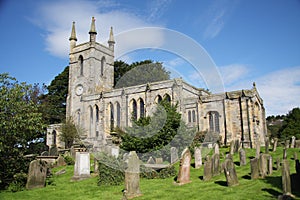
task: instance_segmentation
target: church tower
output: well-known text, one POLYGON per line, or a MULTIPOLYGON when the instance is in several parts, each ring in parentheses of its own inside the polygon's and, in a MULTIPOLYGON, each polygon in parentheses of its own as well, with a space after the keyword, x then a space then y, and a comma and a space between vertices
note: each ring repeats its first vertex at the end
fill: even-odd
POLYGON ((93 16, 89 33, 90 39, 88 42, 80 44, 76 44, 77 41, 75 27, 75 22, 73 22, 72 28, 71 35, 69 39, 70 43, 69 66, 69 84, 67 102, 67 117, 72 116, 75 122, 80 124, 80 115, 83 111, 82 103, 81 102, 83 98, 90 96, 100 95, 104 92, 108 92, 113 89, 114 77, 114 46, 115 42, 111 28, 108 42, 108 46, 98 43, 96 39, 97 34, 95 22, 95 18, 93 16))

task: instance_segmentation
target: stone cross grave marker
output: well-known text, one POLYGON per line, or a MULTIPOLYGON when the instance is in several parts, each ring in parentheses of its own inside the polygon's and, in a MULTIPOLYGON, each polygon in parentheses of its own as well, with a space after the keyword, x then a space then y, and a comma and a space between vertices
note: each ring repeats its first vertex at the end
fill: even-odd
POLYGON ((212 162, 209 156, 207 156, 204 163, 204 169, 203 176, 203 180, 206 181, 210 180, 212 177, 212 162))
POLYGON ((246 153, 244 149, 242 149, 244 148, 240 149, 239 154, 240 162, 240 166, 243 166, 247 164, 246 157, 246 153))
POLYGON ((126 197, 129 198, 133 198, 139 196, 143 195, 142 194, 140 190, 140 161, 135 151, 130 151, 129 155, 128 156, 128 162, 127 168, 125 171, 125 179, 126 197))
POLYGON ((224 163, 224 172, 226 179, 228 187, 229 186, 239 185, 238 184, 238 180, 234 164, 232 160, 230 159, 226 159, 224 163))
POLYGON ((47 173, 47 164, 46 162, 39 159, 40 160, 34 160, 30 162, 27 181, 26 185, 26 189, 28 189, 41 188, 45 186, 46 177, 47 173))
POLYGON ((201 167, 202 165, 202 161, 201 148, 199 147, 195 147, 194 153, 195 163, 195 168, 197 169, 201 167))
POLYGON ((171 164, 172 164, 178 161, 179 157, 178 159, 178 149, 175 147, 171 147, 171 164))
POLYGON ((74 168, 74 176, 71 178, 74 180, 82 180, 90 177, 90 156, 89 152, 76 152, 76 156, 74 168))
POLYGON ((283 194, 291 194, 291 181, 290 174, 289 161, 285 159, 282 162, 282 184, 283 194))
POLYGON ((251 172, 251 179, 255 179, 259 178, 259 162, 258 158, 254 158, 250 160, 251 172))
POLYGON ((191 154, 188 148, 186 148, 182 153, 180 161, 180 165, 179 172, 177 178, 177 183, 180 185, 185 184, 191 182, 190 179, 190 172, 191 158, 191 154))

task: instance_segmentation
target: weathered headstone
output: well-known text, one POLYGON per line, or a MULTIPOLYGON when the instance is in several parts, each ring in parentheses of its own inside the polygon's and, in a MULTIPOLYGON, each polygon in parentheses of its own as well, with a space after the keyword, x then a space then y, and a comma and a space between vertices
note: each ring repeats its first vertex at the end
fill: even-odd
POLYGON ((56 146, 52 146, 49 151, 49 155, 52 156, 58 156, 58 148, 56 146))
POLYGON ((41 154, 41 156, 49 156, 49 152, 47 151, 43 151, 41 154))
POLYGON ((251 179, 255 179, 259 178, 259 162, 258 158, 254 158, 250 160, 251 172, 251 179))
POLYGON ((95 156, 94 158, 94 173, 98 173, 99 165, 99 161, 95 156))
POLYGON ((147 164, 155 164, 156 163, 153 158, 154 157, 150 156, 147 162, 147 164))
POLYGON ((291 194, 291 181, 290 174, 289 161, 285 159, 282 162, 282 184, 283 194, 291 194))
POLYGON ((179 172, 177 178, 177 183, 180 185, 185 184, 191 182, 190 179, 190 172, 191 158, 191 154, 188 148, 186 148, 182 153, 181 157, 180 162, 179 172))
POLYGON ((195 168, 197 169, 201 167, 202 165, 202 160, 201 149, 200 147, 196 147, 194 151, 195 168))
POLYGON ((129 198, 133 198, 141 195, 140 186, 140 161, 135 151, 131 151, 128 156, 128 161, 127 168, 125 171, 125 179, 126 197, 129 198))
POLYGON ((212 163, 212 175, 215 176, 219 175, 220 173, 220 158, 219 154, 213 154, 211 159, 212 163))
POLYGON ((294 136, 292 136, 291 141, 291 145, 290 146, 291 148, 295 148, 295 143, 296 137, 294 136))
POLYGON ((229 186, 233 186, 238 184, 238 180, 234 164, 232 160, 230 159, 226 159, 224 163, 225 163, 224 166, 224 172, 226 179, 228 187, 229 186))
POLYGON ((272 175, 273 171, 273 159, 271 155, 269 155, 268 158, 268 175, 272 175))
POLYGON ((230 143, 230 154, 233 155, 234 154, 235 142, 233 139, 230 143))
POLYGON ((285 142, 285 148, 288 149, 289 148, 290 142, 291 141, 287 140, 285 142))
POLYGON ((287 159, 287 148, 284 148, 283 151, 283 159, 287 159))
POLYGON ((46 162, 39 159, 40 160, 35 160, 31 161, 29 168, 27 180, 26 187, 27 189, 40 188, 44 187, 45 185, 46 178, 47 174, 47 164, 46 162))
POLYGON ((295 148, 300 148, 300 140, 296 140, 295 143, 295 148))
POLYGON ((171 164, 172 164, 178 161, 179 157, 178 159, 178 151, 176 147, 171 147, 171 164))
POLYGON ((162 164, 163 162, 163 158, 159 157, 161 158, 156 158, 155 161, 156 159, 156 164, 162 164))
POLYGON ((242 149, 244 148, 240 149, 239 154, 240 162, 240 166, 243 166, 247 164, 246 157, 246 153, 244 149, 242 149))
POLYGON ((225 158, 228 159, 234 160, 233 159, 233 158, 232 154, 226 154, 225 158))
POLYGON ((203 180, 206 181, 210 180, 212 177, 212 163, 210 158, 208 157, 210 156, 207 156, 205 161, 204 164, 203 180))
POLYGON ((220 154, 219 148, 219 144, 217 142, 214 147, 214 154, 220 154))
POLYGON ((265 153, 268 154, 269 152, 269 141, 270 143, 269 138, 270 137, 266 137, 265 140, 265 153))
POLYGON ((71 178, 74 180, 80 180, 85 179, 90 177, 90 156, 89 152, 76 152, 76 156, 74 168, 74 176, 71 178))
POLYGON ((274 138, 273 148, 272 151, 275 152, 277 148, 278 138, 274 138))
POLYGON ((260 154, 259 161, 259 167, 260 177, 265 178, 263 177, 267 176, 267 171, 268 171, 267 167, 268 163, 268 156, 270 155, 265 154, 261 153, 263 154, 260 154))
POLYGON ((66 164, 64 157, 62 155, 58 155, 60 156, 56 159, 56 165, 57 167, 61 166, 65 166, 66 164))
POLYGON ((280 169, 280 165, 281 161, 280 162, 280 157, 277 157, 276 162, 276 169, 279 170, 280 169))
POLYGON ((73 159, 75 160, 76 154, 74 146, 71 146, 70 150, 70 154, 73 159))
POLYGON ((256 141, 256 156, 254 157, 259 158, 260 154, 260 141, 258 138, 256 141))
POLYGON ((234 153, 238 153, 238 152, 240 148, 240 140, 239 139, 235 139, 234 149, 234 153))

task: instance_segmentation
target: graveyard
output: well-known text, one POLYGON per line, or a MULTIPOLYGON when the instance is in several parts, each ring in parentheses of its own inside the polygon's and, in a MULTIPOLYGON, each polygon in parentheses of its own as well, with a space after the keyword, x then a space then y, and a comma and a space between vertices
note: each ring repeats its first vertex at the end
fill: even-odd
MULTIPOLYGON (((291 189, 294 199, 300 199, 300 180, 296 173, 294 157, 299 154, 299 148, 288 148, 285 155, 283 147, 277 147, 276 151, 269 150, 268 155, 271 155, 272 170, 268 169, 265 175, 255 178, 251 172, 251 165, 256 155, 256 149, 246 149, 242 154, 246 159, 240 158, 239 152, 232 154, 232 165, 228 164, 224 167, 236 169, 237 182, 231 185, 227 182, 227 178, 221 168, 222 163, 231 161, 225 155, 230 153, 230 147, 221 147, 219 150, 213 149, 209 152, 209 157, 214 157, 215 151, 219 151, 220 163, 219 170, 209 178, 204 181, 205 159, 202 159, 203 163, 197 168, 193 154, 189 167, 190 178, 186 182, 186 176, 183 184, 176 184, 176 176, 164 179, 149 179, 141 178, 139 184, 139 189, 140 195, 133 199, 235 199, 276 199, 283 194, 282 176, 283 156, 286 156, 286 161, 289 165, 291 184, 291 189), (279 158, 281 164, 277 164, 279 158)), ((98 176, 93 170, 94 160, 90 158, 91 170, 90 176, 82 180, 73 180, 74 174, 74 165, 61 166, 51 169, 53 176, 46 179, 46 187, 22 191, 14 193, 4 191, 0 193, 0 199, 124 199, 122 192, 125 188, 124 184, 116 186, 97 186, 98 176)), ((173 164, 179 177, 180 165, 180 161, 173 164)), ((260 147, 260 156, 263 156, 266 151, 264 147, 260 147)), ((186 167, 186 163, 181 164, 186 167)))

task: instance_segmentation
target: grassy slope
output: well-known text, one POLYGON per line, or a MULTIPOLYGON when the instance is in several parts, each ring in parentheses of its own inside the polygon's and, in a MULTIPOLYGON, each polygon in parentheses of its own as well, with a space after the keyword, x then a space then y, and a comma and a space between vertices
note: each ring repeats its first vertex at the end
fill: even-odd
MULTIPOLYGON (((169 199, 173 200, 180 199, 251 199, 276 199, 278 195, 282 193, 281 184, 281 171, 274 170, 272 175, 264 179, 252 180, 250 178, 250 170, 249 157, 254 156, 255 154, 255 149, 246 149, 247 165, 242 167, 235 165, 239 180, 239 185, 234 187, 227 187, 225 177, 223 173, 215 177, 210 181, 205 182, 201 180, 203 173, 203 167, 200 169, 195 169, 191 166, 191 183, 185 185, 179 186, 173 184, 173 178, 165 179, 156 179, 152 180, 142 179, 140 187, 143 196, 135 198, 139 200, 154 199, 169 199)), ((67 173, 59 176, 55 176, 54 179, 55 185, 50 185, 44 188, 14 193, 6 192, 0 192, 0 199, 73 199, 103 199, 107 200, 112 199, 122 199, 122 190, 125 186, 97 186, 97 176, 89 179, 77 182, 71 182, 70 180, 73 174, 73 166, 66 167, 67 173)), ((299 149, 288 149, 288 157, 290 164, 291 174, 295 174, 295 166, 292 153, 297 152, 299 156, 299 149)), ((276 153, 270 152, 275 163, 277 157, 282 158, 282 149, 278 148, 276 153)), ((292 191, 300 200, 300 182, 294 185, 299 188, 292 191)), ((239 160, 237 153, 234 157, 236 164, 239 160)), ((229 149, 220 148, 221 152, 225 152, 229 149)), ((55 172, 62 168, 52 170, 55 172)), ((274 169, 276 169, 276 165, 274 164, 274 169)), ((294 176, 292 175, 292 180, 294 176)))

